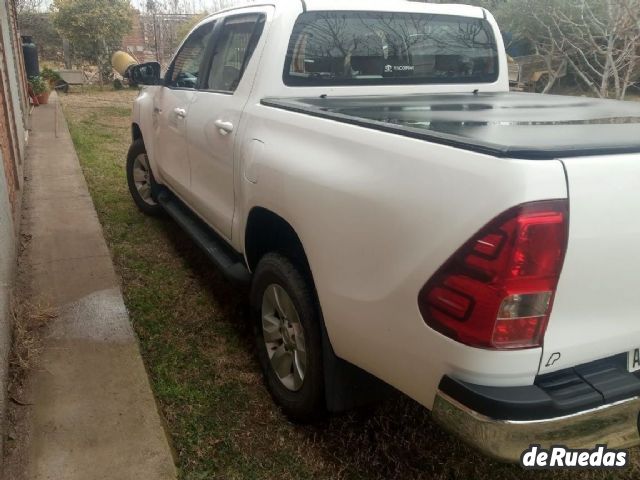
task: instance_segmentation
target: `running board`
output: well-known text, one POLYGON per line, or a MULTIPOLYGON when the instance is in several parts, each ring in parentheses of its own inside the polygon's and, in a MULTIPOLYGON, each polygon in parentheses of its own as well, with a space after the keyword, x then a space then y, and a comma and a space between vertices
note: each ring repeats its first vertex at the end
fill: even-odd
POLYGON ((166 188, 160 187, 157 197, 157 201, 164 209, 195 242, 200 247, 219 270, 232 281, 245 284, 250 282, 250 274, 244 263, 242 256, 234 251, 224 240, 198 217, 180 200, 166 188))

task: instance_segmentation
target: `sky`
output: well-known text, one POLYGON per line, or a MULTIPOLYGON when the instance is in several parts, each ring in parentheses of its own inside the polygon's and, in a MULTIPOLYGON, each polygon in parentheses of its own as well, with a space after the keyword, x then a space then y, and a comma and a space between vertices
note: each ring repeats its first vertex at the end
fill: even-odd
MULTIPOLYGON (((200 13, 206 11, 211 13, 223 8, 250 3, 255 0, 155 0, 157 4, 163 5, 162 10, 174 13, 200 13)), ((131 0, 131 4, 140 11, 146 11, 147 0, 131 0)), ((47 10, 52 0, 40 0, 38 7, 39 10, 47 10)))

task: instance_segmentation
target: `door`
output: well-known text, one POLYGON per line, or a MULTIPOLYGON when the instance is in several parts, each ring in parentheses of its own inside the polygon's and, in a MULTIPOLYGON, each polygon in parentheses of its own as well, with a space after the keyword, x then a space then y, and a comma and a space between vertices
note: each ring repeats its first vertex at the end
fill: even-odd
POLYGON ((198 81, 201 64, 205 56, 205 50, 213 33, 214 23, 210 22, 201 26, 189 36, 174 59, 166 74, 164 87, 160 89, 154 101, 154 122, 156 126, 156 160, 161 178, 179 195, 183 196, 188 193, 190 186, 190 168, 187 151, 187 118, 189 111, 189 106, 193 101, 198 81))
POLYGON ((196 94, 187 119, 189 160, 191 164, 191 204, 202 217, 223 236, 230 240, 234 210, 234 143, 241 116, 252 86, 252 79, 244 76, 264 27, 265 15, 260 12, 226 17, 216 31, 208 75, 202 78, 201 89, 196 94))

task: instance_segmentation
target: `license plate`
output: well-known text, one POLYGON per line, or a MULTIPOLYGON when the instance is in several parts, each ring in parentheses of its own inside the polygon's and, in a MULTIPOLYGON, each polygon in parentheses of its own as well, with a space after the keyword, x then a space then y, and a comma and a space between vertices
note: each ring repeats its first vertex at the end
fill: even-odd
POLYGON ((634 372, 640 370, 640 347, 635 349, 628 352, 628 372, 634 372))

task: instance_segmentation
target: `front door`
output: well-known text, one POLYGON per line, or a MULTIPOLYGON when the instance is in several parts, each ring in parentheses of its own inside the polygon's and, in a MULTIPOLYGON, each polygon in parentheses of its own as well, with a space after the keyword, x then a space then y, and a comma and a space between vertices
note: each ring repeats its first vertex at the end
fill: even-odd
POLYGON ((204 57, 206 47, 211 37, 214 26, 213 21, 203 25, 193 32, 186 40, 169 68, 165 80, 165 86, 161 88, 154 100, 154 115, 156 119, 156 160, 161 178, 179 195, 183 196, 188 193, 190 186, 190 167, 187 151, 187 119, 190 107, 194 99, 201 64, 204 57))
POLYGON ((264 28, 265 15, 260 13, 227 16, 215 36, 215 43, 207 76, 202 78, 201 88, 196 94, 190 109, 187 122, 189 159, 191 164, 191 183, 192 205, 201 216, 224 237, 230 240, 234 210, 234 144, 242 113, 252 87, 253 79, 243 76, 264 28))

